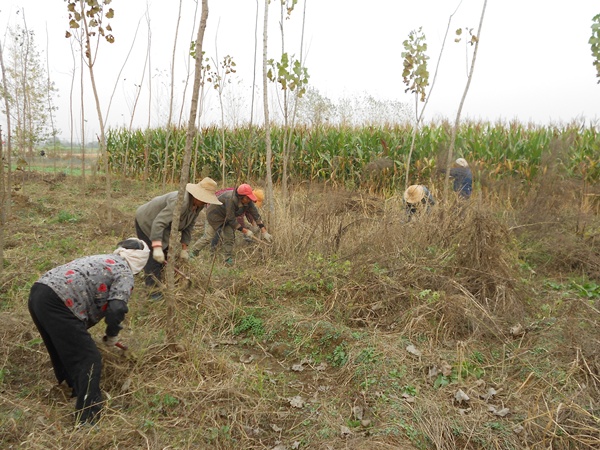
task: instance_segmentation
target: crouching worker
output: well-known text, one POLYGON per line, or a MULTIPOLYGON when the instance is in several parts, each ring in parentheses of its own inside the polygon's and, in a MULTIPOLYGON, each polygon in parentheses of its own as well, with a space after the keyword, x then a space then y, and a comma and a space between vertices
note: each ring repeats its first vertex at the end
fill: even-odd
MULTIPOLYGON (((240 226, 247 228, 251 231, 253 235, 259 232, 260 230, 251 212, 248 210, 236 218, 240 226)), ((253 189, 253 193, 257 200, 253 202, 257 208, 261 207, 264 201, 264 191, 261 189, 253 189)), ((221 233, 222 227, 215 234, 211 241, 211 252, 215 251, 221 239, 221 233)), ((227 191, 233 190, 236 188, 227 188, 216 192, 217 197, 227 191)), ((243 237, 246 242, 252 243, 253 239, 244 234, 243 237)))
POLYGON ((427 212, 431 206, 435 206, 435 202, 429 190, 424 185, 411 185, 405 190, 403 197, 408 222, 416 214, 422 211, 427 212))
MULTIPOLYGON (((470 198, 472 191, 473 175, 468 163, 464 158, 459 158, 455 160, 453 167, 449 169, 449 175, 453 180, 453 189, 458 195, 460 199, 466 200, 470 198)), ((446 173, 446 169, 439 169, 439 172, 446 173)))
POLYGON ((134 275, 141 271, 147 262, 150 252, 148 247, 142 240, 131 238, 119 243, 117 249, 111 254, 103 254, 83 257, 48 271, 31 287, 28 305, 30 314, 46 346, 58 383, 66 382, 76 398, 75 424, 85 423, 92 424, 99 419, 102 402, 100 386, 101 366, 102 362, 100 353, 88 329, 104 318, 106 327, 103 344, 109 347, 119 344, 118 337, 122 322, 128 310, 128 302, 134 286, 134 275))
POLYGON ((211 205, 207 208, 204 235, 191 247, 194 252, 202 250, 208 246, 216 235, 220 234, 223 245, 223 249, 225 258, 225 263, 230 265, 233 264, 233 250, 235 239, 235 230, 240 231, 246 237, 250 239, 254 237, 254 233, 248 228, 238 222, 238 217, 244 216, 249 213, 260 230, 263 238, 268 242, 272 242, 272 236, 268 233, 255 204, 258 200, 250 185, 246 184, 242 184, 235 189, 224 191, 218 198, 222 205, 211 205))
MULTIPOLYGON (((177 200, 178 192, 174 191, 154 198, 136 210, 135 225, 137 236, 148 244, 152 249, 152 255, 144 269, 146 276, 145 283, 147 287, 155 287, 163 278, 163 268, 167 257, 173 216, 177 200)), ((197 184, 188 183, 181 210, 179 229, 181 233, 181 241, 182 249, 179 257, 183 260, 189 260, 188 246, 191 241, 191 234, 201 210, 208 204, 221 204, 215 194, 217 187, 216 182, 207 176, 197 184)), ((163 297, 160 291, 155 290, 150 295, 152 300, 159 300, 163 297)))

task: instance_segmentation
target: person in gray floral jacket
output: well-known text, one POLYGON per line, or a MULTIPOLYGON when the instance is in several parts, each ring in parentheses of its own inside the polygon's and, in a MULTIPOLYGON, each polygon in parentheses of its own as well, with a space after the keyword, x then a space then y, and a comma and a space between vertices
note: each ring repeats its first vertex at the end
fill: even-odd
POLYGON ((93 424, 99 419, 102 406, 102 396, 100 388, 101 364, 101 355, 88 329, 104 318, 106 327, 103 343, 107 346, 123 346, 118 339, 121 324, 128 310, 128 302, 134 286, 134 275, 140 272, 147 262, 150 252, 146 243, 136 238, 130 238, 119 243, 117 249, 111 254, 94 255, 80 258, 46 272, 31 287, 28 304, 30 314, 43 340, 50 357, 58 383, 67 382, 76 398, 76 424, 85 423, 93 424))

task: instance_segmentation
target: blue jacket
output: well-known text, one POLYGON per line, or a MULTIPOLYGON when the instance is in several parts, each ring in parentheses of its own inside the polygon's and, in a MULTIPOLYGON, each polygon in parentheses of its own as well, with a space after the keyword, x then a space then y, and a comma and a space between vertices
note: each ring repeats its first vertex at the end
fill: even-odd
POLYGON ((453 178, 453 190, 458 193, 461 198, 467 199, 471 196, 472 190, 472 179, 473 181, 472 173, 469 167, 457 167, 455 168, 451 168, 449 172, 449 176, 453 178))

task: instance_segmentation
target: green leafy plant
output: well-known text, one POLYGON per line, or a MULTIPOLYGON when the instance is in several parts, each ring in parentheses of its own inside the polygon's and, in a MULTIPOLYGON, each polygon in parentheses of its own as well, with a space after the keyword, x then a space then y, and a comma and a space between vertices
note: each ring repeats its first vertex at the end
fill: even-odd
POLYGON ((335 367, 341 367, 345 365, 348 361, 347 346, 345 342, 344 342, 335 347, 331 355, 327 358, 331 365, 335 367))
POLYGON ((439 374, 434 382, 434 388, 440 388, 448 385, 457 378, 450 376, 445 376, 441 374, 439 374))
POLYGON ((413 397, 417 395, 417 390, 415 386, 411 385, 406 385, 402 387, 402 392, 411 396, 413 396, 413 397))
POLYGON ((71 213, 67 211, 60 211, 56 219, 58 223, 75 223, 79 221, 81 219, 75 214, 71 213))
POLYGON ((572 280, 571 286, 576 292, 579 296, 584 298, 591 299, 595 299, 600 298, 600 284, 590 281, 585 282, 580 284, 572 280))
POLYGON ((233 331, 233 334, 237 336, 238 335, 245 334, 250 337, 262 337, 265 333, 264 324, 262 319, 251 314, 242 318, 240 322, 236 326, 233 331))
POLYGON ((482 377, 485 372, 482 368, 477 366, 471 361, 463 361, 461 365, 461 377, 463 378, 474 377, 478 379, 482 377))
POLYGON ((211 427, 207 428, 208 438, 210 442, 228 441, 232 441, 231 430, 231 426, 226 425, 219 427, 211 427))
POLYGON ((433 291, 429 289, 426 289, 419 292, 418 297, 423 300, 425 300, 428 304, 432 304, 438 302, 441 296, 439 292, 437 291, 433 291))
POLYGON ((362 350, 356 358, 356 362, 360 364, 371 364, 376 362, 377 360, 375 354, 375 349, 371 347, 362 350))
POLYGON ((167 409, 171 409, 179 404, 179 399, 169 394, 160 394, 154 395, 150 403, 153 410, 162 412, 167 409))

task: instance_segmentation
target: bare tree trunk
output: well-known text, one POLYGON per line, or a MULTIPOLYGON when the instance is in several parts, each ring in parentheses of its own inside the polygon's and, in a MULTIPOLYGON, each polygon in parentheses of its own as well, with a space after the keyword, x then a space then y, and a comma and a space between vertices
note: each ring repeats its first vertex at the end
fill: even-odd
POLYGON ((265 0, 264 20, 263 39, 263 94, 264 116, 265 141, 266 151, 266 179, 267 187, 266 206, 268 211, 272 214, 274 213, 274 193, 272 175, 272 154, 270 130, 269 108, 268 101, 268 89, 267 66, 267 48, 268 26, 268 10, 269 0, 265 0))
POLYGON ((81 122, 80 124, 81 128, 81 155, 82 185, 82 195, 86 196, 85 195, 85 187, 86 183, 85 174, 85 130, 85 116, 84 93, 84 71, 83 64, 84 66, 83 55, 83 44, 80 39, 80 62, 81 63, 80 70, 80 102, 81 112, 80 110, 81 122))
MULTIPOLYGON (((477 33, 477 38, 475 44, 471 66, 465 88, 458 109, 455 122, 453 129, 446 164, 446 168, 451 166, 453 159, 453 153, 462 110, 470 85, 473 75, 477 53, 480 41, 482 26, 487 4, 487 0, 484 0, 484 2, 481 15, 477 33)), ((444 199, 447 200, 449 190, 448 192, 450 171, 446 170, 444 190, 444 199)))
POLYGON ((0 125, 0 282, 3 274, 4 260, 4 230, 6 221, 5 210, 5 206, 6 194, 4 180, 4 169, 3 146, 2 128, 0 125))
MULTIPOLYGON (((25 49, 22 49, 24 59, 22 69, 22 79, 21 79, 23 90, 23 122, 25 129, 24 143, 27 150, 26 154, 30 160, 33 155, 33 146, 31 133, 33 128, 32 121, 31 101, 30 97, 31 93, 28 84, 28 79, 29 75, 28 71, 30 47, 31 44, 25 16, 24 8, 22 11, 23 23, 25 35, 24 42, 25 49)), ((25 183, 23 183, 23 189, 25 189, 25 183)))
MULTIPOLYGON (((192 93, 191 104, 186 136, 185 148, 178 194, 171 227, 170 240, 171 247, 170 250, 169 262, 166 267, 166 275, 167 283, 171 293, 174 286, 175 279, 174 274, 174 263, 181 250, 181 245, 178 238, 178 230, 180 221, 181 209, 186 191, 186 185, 189 179, 189 170, 190 166, 193 140, 196 132, 196 118, 198 107, 198 102, 202 73, 202 44, 208 16, 208 0, 202 0, 202 12, 196 42, 195 71, 194 83, 192 93)), ((167 316, 170 321, 175 320, 174 297, 171 295, 167 295, 167 316)), ((175 327, 167 327, 171 330, 175 327)))
MULTIPOLYGON (((53 108, 51 94, 50 66, 49 65, 49 53, 48 42, 49 44, 47 25, 46 27, 46 59, 47 81, 47 94, 48 108, 49 112, 52 131, 53 145, 53 153, 56 154, 57 149, 56 140, 57 130, 55 129, 53 108)), ((56 175, 56 157, 54 160, 54 172, 56 175)))
MULTIPOLYGON (((287 184, 289 161, 292 148, 292 142, 298 103, 300 97, 298 94, 298 90, 295 90, 294 100, 292 108, 292 115, 290 123, 290 129, 287 135, 287 140, 284 145, 283 172, 283 178, 285 185, 283 192, 284 198, 287 198, 288 193, 287 184)), ((300 66, 303 66, 303 47, 305 27, 306 17, 306 0, 304 2, 302 26, 300 46, 300 56, 299 58, 300 66)))
MULTIPOLYGON (((186 59, 186 77, 184 85, 182 98, 181 100, 181 104, 178 121, 178 128, 182 127, 181 126, 182 117, 184 112, 184 108, 186 96, 188 88, 189 81, 190 75, 190 64, 189 66, 186 59)), ((192 23, 195 23, 198 11, 198 7, 199 5, 197 1, 194 11, 193 19, 192 23)), ((193 41, 194 35, 194 30, 192 30, 192 35, 189 42, 193 41)))
MULTIPOLYGON (((287 199, 287 162, 288 158, 287 137, 290 131, 288 121, 289 117, 288 108, 288 90, 287 87, 283 89, 283 119, 284 119, 282 140, 281 144, 282 150, 282 180, 281 189, 283 200, 287 199)), ((280 21, 281 43, 281 50, 282 56, 285 52, 284 27, 284 8, 286 7, 285 2, 280 2, 280 21)))
MULTIPOLYGON (((174 94, 174 78, 175 58, 181 14, 182 0, 180 0, 173 47, 172 53, 171 70, 170 96, 169 113, 166 127, 167 131, 165 141, 164 156, 163 177, 162 182, 164 187, 166 186, 167 180, 169 156, 169 145, 173 131, 171 126, 174 94)), ((173 150, 173 157, 172 178, 174 178, 174 174, 176 158, 176 149, 173 150)))
MULTIPOLYGON (((2 74, 3 97, 5 101, 5 105, 7 128, 7 155, 6 159, 7 165, 7 174, 6 191, 2 190, 2 202, 0 206, 2 210, 2 216, 0 221, 3 225, 7 217, 10 217, 11 213, 12 170, 12 161, 11 157, 12 153, 12 143, 11 120, 9 98, 7 83, 6 73, 3 56, 2 45, 0 41, 0 66, 2 74)), ((0 162, 4 166, 4 160, 2 159, 0 162)), ((4 179, 3 174, 2 175, 2 179, 4 179)))
MULTIPOLYGON (((439 67, 447 38, 449 32, 452 19, 458 10, 463 1, 461 0, 454 12, 449 17, 447 27, 438 58, 431 86, 422 109, 420 113, 416 113, 419 108, 415 107, 416 119, 416 123, 412 133, 411 144, 405 170, 406 172, 404 189, 407 189, 409 185, 409 177, 411 161, 416 139, 416 136, 426 108, 428 104, 431 95, 433 91, 439 70, 439 67)), ((416 92, 415 97, 415 101, 418 102, 418 95, 416 92)))
POLYGON ((152 38, 150 17, 148 9, 146 9, 146 18, 148 30, 147 47, 147 52, 146 57, 148 61, 148 112, 144 153, 144 171, 143 178, 144 194, 146 191, 146 185, 149 175, 149 155, 151 132, 150 128, 151 124, 152 89, 151 62, 151 36, 152 38))
POLYGON ((109 160, 109 156, 106 147, 105 127, 95 80, 95 76, 93 68, 94 62, 92 55, 90 37, 87 20, 83 14, 84 33, 84 37, 86 41, 86 50, 87 64, 89 72, 92 89, 96 106, 100 130, 100 143, 99 154, 103 156, 104 161, 106 196, 107 226, 112 225, 112 219, 111 182, 109 160))
POLYGON ((254 105, 255 100, 256 80, 257 51, 258 36, 257 35, 258 27, 258 23, 259 1, 257 0, 256 1, 255 29, 254 42, 254 57, 252 89, 251 102, 251 107, 249 127, 251 131, 253 127, 254 105))
POLYGON ((73 148, 74 126, 73 103, 73 97, 75 77, 76 67, 76 61, 74 52, 73 47, 73 42, 71 39, 70 43, 71 51, 73 62, 73 70, 71 80, 69 98, 69 109, 70 131, 70 174, 73 175, 73 148))
MULTIPOLYGON (((147 51, 143 68, 142 75, 139 86, 137 86, 137 90, 129 122, 125 152, 122 176, 124 179, 128 174, 129 166, 128 162, 129 156, 129 152, 130 140, 132 132, 134 118, 144 81, 149 56, 147 51)), ((126 58, 121 70, 122 71, 133 49, 133 43, 132 43, 130 50, 126 58)), ((141 19, 139 20, 133 42, 137 36, 141 19)), ((109 104, 109 109, 112 101, 112 95, 109 104)), ((115 82, 115 91, 117 86, 115 82)), ((120 76, 116 78, 119 80, 120 76)), ((108 109, 107 111, 107 117, 108 115, 108 109)))

